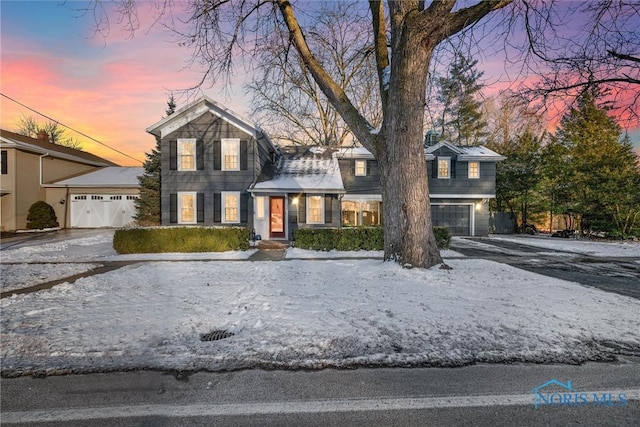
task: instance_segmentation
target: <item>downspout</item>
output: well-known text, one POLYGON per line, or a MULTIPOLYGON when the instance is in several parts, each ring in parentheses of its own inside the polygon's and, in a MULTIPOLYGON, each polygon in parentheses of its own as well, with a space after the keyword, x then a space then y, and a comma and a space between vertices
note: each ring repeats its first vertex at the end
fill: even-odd
POLYGON ((39 167, 40 177, 39 182, 41 189, 43 186, 43 158, 47 156, 49 156, 49 152, 39 156, 39 167))

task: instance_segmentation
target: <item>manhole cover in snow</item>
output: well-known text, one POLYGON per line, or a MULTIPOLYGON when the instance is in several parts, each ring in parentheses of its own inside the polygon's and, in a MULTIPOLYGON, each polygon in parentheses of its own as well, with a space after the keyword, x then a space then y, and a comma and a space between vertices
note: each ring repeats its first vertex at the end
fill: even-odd
POLYGON ((205 334, 200 334, 200 340, 204 342, 221 340, 222 339, 228 338, 235 335, 234 334, 234 333, 223 330, 215 330, 205 334))

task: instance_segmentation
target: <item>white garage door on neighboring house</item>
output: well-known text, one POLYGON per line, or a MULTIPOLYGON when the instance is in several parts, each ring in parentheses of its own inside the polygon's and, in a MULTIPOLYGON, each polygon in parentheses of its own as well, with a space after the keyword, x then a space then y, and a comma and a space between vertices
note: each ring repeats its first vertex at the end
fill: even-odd
POLYGON ((447 227, 452 235, 457 236, 474 236, 473 204, 431 204, 432 214, 432 224, 435 226, 447 227))
POLYGON ((136 213, 135 200, 139 197, 135 195, 98 195, 85 194, 81 195, 71 195, 71 204, 70 211, 72 228, 90 228, 113 227, 122 227, 133 222, 136 213))

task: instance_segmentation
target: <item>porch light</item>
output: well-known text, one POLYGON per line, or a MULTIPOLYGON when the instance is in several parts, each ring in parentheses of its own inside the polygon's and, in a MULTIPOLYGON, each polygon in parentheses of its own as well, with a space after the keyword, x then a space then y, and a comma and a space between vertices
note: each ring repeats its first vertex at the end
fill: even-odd
POLYGON ((299 197, 294 197, 292 201, 293 206, 294 205, 297 205, 299 201, 299 197))

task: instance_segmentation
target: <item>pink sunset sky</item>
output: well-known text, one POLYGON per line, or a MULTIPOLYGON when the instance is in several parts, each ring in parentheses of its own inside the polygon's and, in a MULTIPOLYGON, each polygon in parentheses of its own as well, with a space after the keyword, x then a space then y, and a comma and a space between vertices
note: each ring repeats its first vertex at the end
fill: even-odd
MULTIPOLYGON (((110 35, 105 39, 92 31, 93 19, 77 11, 86 3, 73 1, 62 4, 56 1, 2 1, 0 3, 1 26, 0 91, 5 95, 69 127, 86 134, 140 161, 144 161, 146 155, 155 145, 155 139, 144 130, 162 118, 165 112, 168 95, 175 90, 178 107, 183 106, 188 100, 176 91, 196 85, 202 77, 202 71, 188 67, 191 51, 174 43, 172 34, 155 29, 148 31, 149 23, 141 22, 141 28, 132 39, 113 22, 110 35)), ((248 116, 250 95, 245 93, 242 85, 248 80, 244 68, 240 66, 235 69, 231 87, 205 85, 200 91, 242 115, 248 116)), ((5 130, 16 131, 21 116, 32 116, 45 123, 46 119, 4 97, 0 97, 0 126, 5 130)), ((68 133, 80 140, 85 150, 125 166, 141 166, 138 162, 74 133, 68 133)), ((500 73, 501 65, 485 63, 481 67, 491 82, 493 72, 500 73)), ((636 147, 640 147, 640 130, 636 128, 629 133, 636 147)), ((496 83, 501 77, 495 75, 493 87, 488 87, 487 94, 493 94, 505 83, 496 83)), ((145 7, 138 10, 141 21, 145 19, 145 7)))

